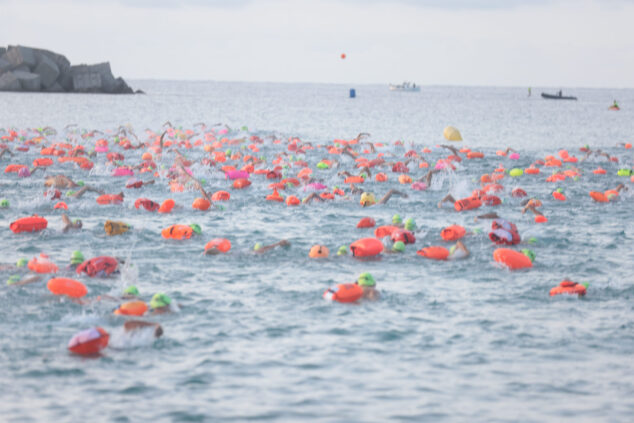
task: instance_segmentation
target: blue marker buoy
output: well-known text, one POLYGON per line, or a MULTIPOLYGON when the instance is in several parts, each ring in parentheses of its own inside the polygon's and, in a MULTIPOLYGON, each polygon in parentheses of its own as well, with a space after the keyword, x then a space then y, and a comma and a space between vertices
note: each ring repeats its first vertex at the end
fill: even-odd
POLYGON ((349 92, 349 97, 351 98, 355 98, 356 96, 356 90, 353 88, 351 88, 349 92))

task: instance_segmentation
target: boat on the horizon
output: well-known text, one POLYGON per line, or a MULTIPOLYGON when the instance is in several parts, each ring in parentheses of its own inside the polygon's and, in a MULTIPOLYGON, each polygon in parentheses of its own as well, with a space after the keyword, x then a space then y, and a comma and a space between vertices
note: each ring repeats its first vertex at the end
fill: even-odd
POLYGON ((542 98, 546 99, 567 100, 577 100, 577 97, 571 96, 563 96, 561 91, 560 90, 557 94, 553 94, 541 93, 542 98))
POLYGON ((390 91, 395 91, 414 92, 419 92, 420 90, 420 86, 418 86, 414 83, 411 83, 406 81, 402 84, 391 84, 390 82, 389 87, 390 91))

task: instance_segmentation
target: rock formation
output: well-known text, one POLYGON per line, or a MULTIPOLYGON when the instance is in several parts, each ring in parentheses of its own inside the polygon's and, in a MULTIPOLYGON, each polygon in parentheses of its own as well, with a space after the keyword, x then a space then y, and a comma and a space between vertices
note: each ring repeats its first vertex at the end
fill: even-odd
POLYGON ((68 59, 64 56, 48 50, 19 46, 8 46, 8 48, 0 47, 0 91, 56 92, 75 92, 121 94, 130 94, 134 92, 122 78, 115 78, 112 73, 109 62, 90 65, 71 65, 68 59))

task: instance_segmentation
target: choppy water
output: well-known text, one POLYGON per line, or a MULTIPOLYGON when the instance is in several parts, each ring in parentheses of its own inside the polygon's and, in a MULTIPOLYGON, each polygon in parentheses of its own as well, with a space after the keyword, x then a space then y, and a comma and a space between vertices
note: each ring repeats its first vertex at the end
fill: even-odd
MULTIPOLYGON (((319 144, 369 131, 373 142, 391 143, 384 151, 402 156, 413 142, 416 149, 441 143, 442 128, 450 123, 461 129, 467 145, 488 154, 483 161, 463 161, 456 172, 441 175, 428 191, 411 191, 391 174, 389 184, 365 183, 378 196, 394 186, 410 194, 364 210, 356 198, 295 208, 263 202, 268 182, 257 180, 248 190, 234 191, 224 210, 204 213, 189 208, 197 192, 170 193, 163 181, 136 191, 127 190, 124 206, 98 206, 90 193, 80 200, 68 200, 70 216, 84 220, 83 232, 63 235, 60 214, 43 195, 42 173, 28 178, 0 174, 0 196, 11 201, 11 208, 0 211, 1 263, 46 252, 61 266, 79 248, 86 256, 115 255, 128 261, 120 277, 103 279, 80 278, 88 287, 90 296, 119 293, 124 286, 135 282, 147 301, 155 291, 167 292, 182 307, 178 313, 149 318, 162 324, 166 334, 154 343, 146 333, 134 339, 121 334, 122 318, 110 314, 117 304, 104 302, 83 306, 51 296, 43 285, 0 288, 0 414, 3 421, 322 421, 327 422, 444 421, 630 421, 634 411, 634 255, 633 190, 622 193, 620 201, 608 204, 592 203, 587 191, 609 189, 629 180, 616 176, 616 169, 633 165, 633 153, 615 144, 630 141, 634 132, 634 90, 575 90, 579 102, 558 102, 525 97, 525 89, 425 87, 420 94, 390 93, 384 86, 357 86, 357 99, 347 99, 347 87, 332 85, 148 82, 133 84, 149 93, 145 96, 0 94, 0 128, 53 125, 61 134, 67 123, 106 131, 130 123, 141 137, 146 126, 158 132, 165 121, 191 128, 197 121, 249 127, 249 134, 295 136, 319 144), (447 192, 466 197, 476 186, 478 176, 498 166, 523 167, 566 146, 573 153, 584 143, 618 156, 619 164, 595 157, 579 165, 583 177, 554 184, 544 182, 545 174, 505 181, 504 203, 495 211, 516 224, 523 238, 538 238, 531 247, 537 255, 533 269, 513 272, 497 267, 492 260, 493 245, 487 238, 489 223, 472 221, 477 212, 458 213, 435 206, 447 192), (415 218, 422 230, 403 255, 387 254, 371 262, 333 255, 337 248, 371 233, 354 227, 363 215, 387 225, 394 213, 415 218), (438 232, 452 222, 484 230, 464 241, 473 254, 464 261, 433 262, 415 255, 421 246, 442 244, 438 232), (330 304, 320 297, 327 286, 354 280, 361 271, 372 272, 383 295, 381 301, 356 305, 330 304), (74 332, 97 324, 111 332, 111 343, 100 359, 85 359, 70 355, 65 347, 74 332), (537 226, 509 193, 516 185, 542 200, 549 223, 537 226), (50 228, 39 234, 13 235, 8 223, 35 212, 48 218, 50 228), (160 230, 170 224, 199 222, 204 235, 184 242, 162 240, 160 230), (591 282, 587 297, 549 297, 548 290, 565 278, 591 282), (138 196, 160 201, 172 197, 185 208, 165 216, 133 208, 138 196), (216 237, 228 237, 234 246, 226 256, 200 256, 205 242, 216 237), (102 223, 109 218, 131 222, 134 230, 120 237, 105 237, 102 223), (251 251, 255 242, 271 243, 284 237, 292 248, 255 256, 251 251), (332 257, 319 261, 308 259, 308 249, 315 243, 328 245, 332 257), (522 153, 518 162, 495 156, 495 150, 510 145, 522 153), (549 194, 562 186, 569 200, 561 204, 549 194), (624 107, 619 113, 606 111, 613 97, 624 107), (591 174, 598 164, 608 170, 608 176, 591 174), (393 145, 394 140, 405 140, 405 148, 393 145)), ((62 172, 112 193, 121 191, 127 178, 112 178, 102 154, 90 174, 58 163, 46 173, 62 172)), ((230 186, 221 173, 195 165, 192 170, 214 190, 230 186)), ((10 162, 29 163, 40 154, 34 149, 16 159, 1 158, 2 169, 10 162)), ((317 173, 329 186, 340 181, 334 170, 317 173)), ((323 149, 306 155, 311 167, 327 155, 323 149)), ((138 162, 142 151, 125 151, 126 161, 138 162)), ((446 153, 434 148, 430 162, 446 153)), ((270 156, 273 147, 267 143, 261 154, 270 156)), ((412 177, 422 176, 424 169, 412 169, 412 177)), ((0 271, 2 282, 14 272, 0 271)))

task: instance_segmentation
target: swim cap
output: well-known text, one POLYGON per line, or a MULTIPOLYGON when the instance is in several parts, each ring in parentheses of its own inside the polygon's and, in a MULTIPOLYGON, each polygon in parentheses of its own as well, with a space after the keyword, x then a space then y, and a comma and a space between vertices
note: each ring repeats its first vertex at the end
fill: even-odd
POLYGON ((82 188, 85 184, 84 181, 80 180, 78 182, 77 180, 77 185, 82 186, 82 188))
POLYGON ((366 206, 372 205, 376 203, 376 200, 373 194, 368 192, 365 192, 361 195, 360 204, 365 207, 366 206))
POLYGON ((482 233, 482 229, 478 228, 473 228, 472 232, 475 234, 479 234, 482 233))
POLYGON ((66 196, 71 196, 75 194, 76 192, 77 191, 70 190, 66 192, 66 196))
POLYGON ((73 251, 71 257, 71 264, 73 264, 73 265, 82 263, 85 260, 83 254, 82 255, 81 251, 75 250, 77 251, 73 251))
POLYGON ((23 267, 28 264, 26 263, 28 262, 26 258, 21 258, 17 260, 16 265, 18 267, 23 267))
POLYGON ((11 285, 16 283, 20 281, 20 275, 12 275, 8 278, 7 283, 7 285, 11 285))
POLYGON ((190 228, 192 228, 193 232, 197 234, 198 235, 200 235, 202 231, 200 225, 199 225, 195 223, 193 224, 189 224, 190 228))
POLYGON ((261 249, 262 248, 262 244, 258 242, 259 243, 256 243, 254 247, 254 251, 257 251, 261 249))
POLYGON ((361 286, 366 286, 371 287, 375 286, 375 281, 371 274, 367 272, 360 274, 357 280, 357 283, 361 286))
POLYGON ((416 229, 416 224, 413 218, 409 218, 405 220, 404 227, 407 230, 412 231, 416 229))
POLYGON ((581 285, 582 285, 586 288, 590 287, 589 286, 589 282, 582 282, 581 285))
POLYGON ((402 219, 400 215, 398 214, 394 214, 392 218, 392 223, 394 224, 398 224, 402 223, 402 219))
POLYGON ((347 247, 344 245, 345 246, 340 246, 337 252, 337 255, 347 255, 348 253, 347 247))
POLYGON ((525 255, 533 262, 536 256, 535 254, 532 250, 528 249, 522 249, 521 252, 525 255))
POLYGON ((123 293, 126 295, 133 295, 137 296, 139 295, 139 291, 137 287, 134 285, 133 285, 126 287, 123 291, 123 293))
POLYGON ((171 302, 171 298, 165 294, 163 293, 156 293, 152 298, 150 302, 150 307, 153 309, 169 306, 171 302))
POLYGON ((8 208, 9 206, 9 201, 6 199, 1 199, 0 202, 0 208, 8 208))
POLYGON ((397 241, 393 244, 392 249, 395 252, 403 252, 405 249, 405 245, 403 241, 397 241))
POLYGON ((561 188, 557 188, 556 191, 556 192, 561 193, 563 192, 563 188, 559 187, 561 188))
POLYGON ((535 237, 531 237, 528 239, 528 243, 533 244, 537 242, 537 238, 535 237))
POLYGON ((202 178, 200 180, 201 185, 202 185, 206 184, 206 180, 202 178))
POLYGON ((75 219, 71 222, 75 225, 82 224, 82 223, 81 219, 75 219))

